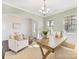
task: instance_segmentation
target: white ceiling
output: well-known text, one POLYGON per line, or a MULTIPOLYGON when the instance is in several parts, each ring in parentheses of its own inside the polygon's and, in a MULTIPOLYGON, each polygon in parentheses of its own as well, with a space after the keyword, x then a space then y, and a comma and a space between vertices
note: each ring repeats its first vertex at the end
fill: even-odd
MULTIPOLYGON (((7 4, 14 7, 18 8, 31 13, 42 16, 42 14, 38 11, 43 5, 43 0, 3 0, 3 3, 7 4)), ((47 16, 52 15, 56 13, 57 13, 70 9, 75 8, 77 3, 76 4, 76 0, 46 0, 46 3, 47 7, 51 9, 49 13, 48 12, 47 16)))

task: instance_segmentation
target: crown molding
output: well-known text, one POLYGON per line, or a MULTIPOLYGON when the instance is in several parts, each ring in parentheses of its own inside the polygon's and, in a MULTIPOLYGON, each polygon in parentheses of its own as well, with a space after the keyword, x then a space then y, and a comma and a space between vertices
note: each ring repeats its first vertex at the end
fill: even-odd
POLYGON ((25 12, 36 16, 42 17, 44 16, 38 15, 38 14, 25 9, 18 7, 15 5, 8 3, 3 1, 2 4, 3 4, 16 8, 21 10, 25 12))
MULTIPOLYGON (((30 14, 43 18, 46 18, 54 15, 68 10, 72 9, 73 8, 69 8, 69 9, 58 12, 56 12, 56 13, 44 16, 38 14, 33 12, 20 7, 17 7, 17 6, 4 1, 1 3, 4 4, 18 9, 30 14)), ((52 13, 53 13, 53 12, 52 11, 52 13)))

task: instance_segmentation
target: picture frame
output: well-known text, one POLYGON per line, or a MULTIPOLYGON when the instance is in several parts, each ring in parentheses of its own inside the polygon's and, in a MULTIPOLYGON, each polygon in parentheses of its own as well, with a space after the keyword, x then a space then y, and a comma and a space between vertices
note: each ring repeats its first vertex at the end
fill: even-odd
POLYGON ((13 29, 20 29, 21 25, 20 23, 13 23, 13 29))

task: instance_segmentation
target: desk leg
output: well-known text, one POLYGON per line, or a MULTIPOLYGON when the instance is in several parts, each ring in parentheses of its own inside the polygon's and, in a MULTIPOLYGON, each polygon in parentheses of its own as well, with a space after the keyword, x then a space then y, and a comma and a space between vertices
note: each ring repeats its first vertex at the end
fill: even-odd
POLYGON ((40 47, 42 54, 43 57, 44 55, 44 53, 42 47, 40 47))
POLYGON ((54 49, 48 49, 48 51, 44 54, 42 47, 40 45, 40 47, 42 54, 43 58, 41 59, 46 59, 46 58, 51 52, 54 53, 54 49))
POLYGON ((52 52, 48 50, 44 56, 43 55, 43 59, 47 59, 45 58, 52 52))

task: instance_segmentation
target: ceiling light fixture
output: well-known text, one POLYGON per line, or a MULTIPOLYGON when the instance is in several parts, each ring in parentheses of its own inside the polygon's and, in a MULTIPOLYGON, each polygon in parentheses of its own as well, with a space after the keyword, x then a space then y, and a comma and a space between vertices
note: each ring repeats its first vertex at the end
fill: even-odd
POLYGON ((43 0, 44 2, 43 8, 42 6, 41 9, 38 11, 44 15, 42 16, 44 16, 49 13, 50 9, 51 8, 47 8, 46 5, 46 0, 43 0))

